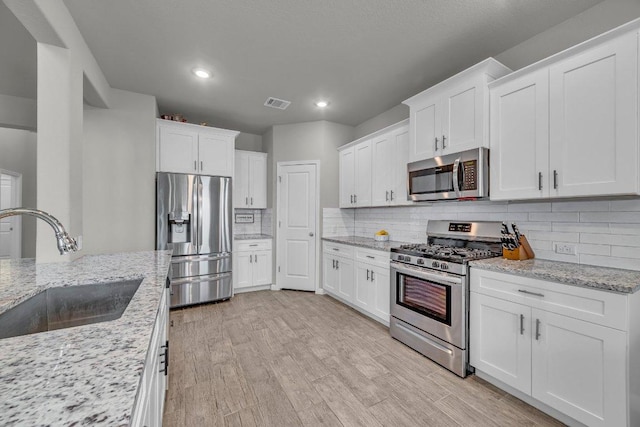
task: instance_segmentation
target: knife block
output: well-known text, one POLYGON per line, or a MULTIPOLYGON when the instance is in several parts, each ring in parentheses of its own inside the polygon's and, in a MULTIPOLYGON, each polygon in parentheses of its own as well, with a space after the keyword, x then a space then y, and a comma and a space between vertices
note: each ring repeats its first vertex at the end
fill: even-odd
POLYGON ((503 258, 511 260, 521 260, 534 259, 535 255, 529 243, 524 235, 521 235, 519 240, 520 246, 513 250, 509 250, 505 248, 502 249, 503 253, 503 258))

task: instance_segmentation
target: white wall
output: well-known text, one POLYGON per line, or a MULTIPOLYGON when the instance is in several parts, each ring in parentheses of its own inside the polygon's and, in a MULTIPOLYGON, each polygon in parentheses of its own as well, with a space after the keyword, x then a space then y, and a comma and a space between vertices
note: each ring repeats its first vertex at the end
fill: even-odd
POLYGON ((83 164, 84 186, 83 196, 84 214, 84 245, 83 254, 91 254, 155 249, 155 144, 156 104, 155 97, 113 89, 109 93, 110 109, 100 109, 85 105, 84 116, 84 141, 83 164))
POLYGON ((410 242, 426 242, 425 231, 429 219, 457 220, 481 220, 515 222, 528 239, 538 258, 627 269, 640 270, 640 198, 621 200, 604 200, 515 203, 480 201, 426 203, 408 207, 349 209, 325 209, 324 236, 353 235, 372 238, 375 232, 383 228, 389 232, 391 240, 410 242), (576 245, 577 255, 562 255, 554 252, 554 243, 568 243, 576 245))
POLYGON ((235 149, 242 150, 263 152, 262 136, 253 134, 245 133, 241 133, 236 137, 235 144, 235 149))
POLYGON ((409 118, 409 107, 403 104, 399 104, 392 108, 362 123, 355 128, 355 132, 354 139, 358 139, 362 137, 406 119, 409 118))
MULTIPOLYGON (((0 168, 22 174, 22 206, 36 209, 37 197, 36 162, 37 155, 36 151, 37 144, 35 132, 24 130, 4 128, 0 128, 0 168)), ((22 258, 35 258, 36 232, 36 219, 29 216, 22 216, 22 258)))
POLYGON ((32 99, 6 95, 0 94, 0 127, 5 127, 22 129, 35 130, 37 126, 37 107, 36 100, 32 99))

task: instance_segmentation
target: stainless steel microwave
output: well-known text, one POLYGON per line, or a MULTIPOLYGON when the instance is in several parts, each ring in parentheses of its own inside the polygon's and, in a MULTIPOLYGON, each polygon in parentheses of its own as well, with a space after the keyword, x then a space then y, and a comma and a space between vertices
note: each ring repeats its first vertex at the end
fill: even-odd
POLYGON ((487 197, 489 192, 489 176, 488 172, 489 158, 489 150, 485 147, 437 157, 408 164, 408 195, 414 201, 424 201, 454 199, 474 199, 487 197))

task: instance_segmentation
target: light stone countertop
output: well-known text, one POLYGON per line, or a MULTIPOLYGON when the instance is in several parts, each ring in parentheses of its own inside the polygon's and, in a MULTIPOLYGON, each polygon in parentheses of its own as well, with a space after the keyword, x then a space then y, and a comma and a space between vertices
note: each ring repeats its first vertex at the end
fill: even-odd
POLYGON ((0 340, 0 426, 87 425, 121 426, 129 424, 145 360, 171 259, 171 251, 146 251, 138 252, 85 256, 72 262, 36 264, 33 259, 17 260, 0 260, 0 314, 46 288, 100 283, 143 278, 140 286, 122 316, 117 320, 4 339, 0 340))
POLYGON ((555 261, 536 259, 519 261, 506 259, 499 257, 469 262, 471 267, 506 273, 510 273, 515 275, 572 285, 622 293, 634 293, 640 289, 640 271, 627 270, 555 261))
POLYGON ((238 241, 249 240, 255 240, 272 239, 272 236, 264 234, 238 234, 233 236, 233 239, 238 241))
POLYGON ((376 239, 371 238, 352 236, 333 236, 331 237, 323 237, 322 239, 325 241, 361 247, 371 249, 385 251, 389 251, 393 247, 397 247, 407 243, 408 242, 392 241, 392 240, 384 242, 374 240, 376 239))

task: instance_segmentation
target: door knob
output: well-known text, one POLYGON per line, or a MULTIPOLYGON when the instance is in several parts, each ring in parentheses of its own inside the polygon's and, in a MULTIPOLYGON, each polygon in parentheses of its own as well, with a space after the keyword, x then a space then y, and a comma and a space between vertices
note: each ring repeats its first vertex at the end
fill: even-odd
POLYGON ((314 233, 313 232, 309 232, 309 236, 312 237, 314 236, 314 233))

